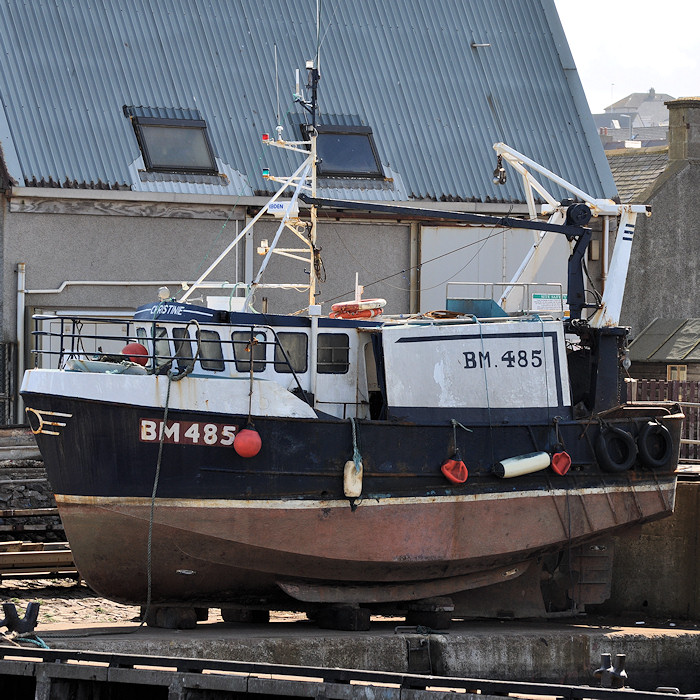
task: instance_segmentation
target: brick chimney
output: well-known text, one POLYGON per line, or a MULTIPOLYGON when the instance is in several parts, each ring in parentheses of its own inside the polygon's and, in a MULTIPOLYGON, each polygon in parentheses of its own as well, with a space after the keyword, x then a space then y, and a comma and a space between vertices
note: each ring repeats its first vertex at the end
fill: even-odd
POLYGON ((665 102, 669 110, 669 162, 681 160, 694 161, 700 161, 700 97, 687 97, 665 102))

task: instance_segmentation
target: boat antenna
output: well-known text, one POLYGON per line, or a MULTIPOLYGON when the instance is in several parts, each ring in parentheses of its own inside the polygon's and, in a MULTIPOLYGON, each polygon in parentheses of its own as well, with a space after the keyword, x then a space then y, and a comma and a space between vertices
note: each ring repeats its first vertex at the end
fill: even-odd
POLYGON ((277 123, 276 127, 277 139, 278 141, 282 139, 283 126, 281 125, 280 112, 279 86, 278 63, 277 46, 275 42, 274 47, 275 73, 276 99, 276 111, 277 123))
POLYGON ((316 46, 315 65, 320 77, 320 44, 321 42, 320 37, 321 15, 321 0, 317 0, 316 17, 316 46))
MULTIPOLYGON (((317 167, 318 162, 317 151, 318 85, 320 78, 319 62, 320 58, 320 24, 321 0, 317 0, 316 43, 315 59, 306 60, 307 80, 307 85, 311 93, 308 101, 298 87, 294 96, 296 102, 300 104, 310 117, 311 125, 307 126, 306 133, 309 143, 311 155, 311 198, 316 199, 317 167)), ((310 210, 310 225, 308 233, 308 239, 312 250, 313 262, 312 267, 309 271, 310 280, 309 287, 309 305, 315 304, 315 276, 320 266, 319 252, 316 247, 317 213, 317 206, 312 204, 310 210)))

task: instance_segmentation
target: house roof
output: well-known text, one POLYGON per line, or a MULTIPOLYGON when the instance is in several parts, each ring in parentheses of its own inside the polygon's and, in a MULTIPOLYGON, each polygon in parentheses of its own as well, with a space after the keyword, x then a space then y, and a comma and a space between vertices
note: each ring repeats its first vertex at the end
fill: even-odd
POLYGON ((631 362, 654 362, 679 363, 700 362, 700 318, 691 318, 689 319, 656 319, 636 337, 629 348, 631 362))
POLYGON ((618 191, 621 203, 642 203, 639 198, 646 189, 652 185, 668 164, 668 145, 644 148, 627 148, 605 151, 618 191))
POLYGON ((659 103, 662 107, 665 101, 672 100, 676 98, 664 93, 657 93, 653 88, 646 92, 638 92, 632 93, 608 106, 603 110, 606 112, 625 112, 630 110, 639 111, 640 106, 645 103, 659 103))
MULTIPOLYGON (((277 101, 286 139, 297 139, 304 112, 293 100, 294 76, 316 54, 316 0, 96 0, 80 2, 8 0, 0 5, 0 45, 7 65, 0 75, 0 143, 10 177, 21 187, 94 188, 243 195, 267 194, 273 187, 261 174, 263 165, 279 175, 293 171, 297 163, 284 151, 261 147, 260 133, 275 133, 277 101), (145 174, 141 152, 124 106, 190 112, 205 119, 221 177, 145 174)), ((399 4, 378 0, 326 3, 321 18, 320 122, 371 126, 386 179, 320 181, 319 197, 382 200, 523 201, 517 176, 500 188, 491 182, 496 159, 491 144, 502 140, 596 197, 615 197, 616 191, 567 43, 552 0, 404 0, 399 4)))

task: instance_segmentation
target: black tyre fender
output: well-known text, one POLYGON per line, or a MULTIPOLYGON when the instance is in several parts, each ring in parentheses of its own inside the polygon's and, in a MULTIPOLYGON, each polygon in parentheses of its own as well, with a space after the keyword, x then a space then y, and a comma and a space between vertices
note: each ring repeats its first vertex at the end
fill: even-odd
POLYGON ((626 471, 634 464, 638 451, 637 445, 633 436, 623 429, 611 426, 603 426, 597 438, 595 445, 596 456, 602 469, 611 473, 618 473, 626 471))
POLYGON ((673 456, 673 440, 668 428, 662 424, 654 421, 648 421, 642 426, 637 439, 637 445, 641 461, 646 466, 652 469, 659 469, 668 465, 673 456))

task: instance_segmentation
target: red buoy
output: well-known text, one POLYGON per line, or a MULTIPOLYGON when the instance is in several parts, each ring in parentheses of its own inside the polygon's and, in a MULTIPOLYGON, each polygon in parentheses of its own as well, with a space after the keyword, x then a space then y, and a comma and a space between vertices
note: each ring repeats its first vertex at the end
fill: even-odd
POLYGON ((148 363, 148 351, 146 347, 140 343, 132 342, 123 347, 120 354, 127 356, 126 357, 129 361, 144 366, 148 363))
POLYGON ((567 452, 563 451, 552 455, 551 465, 553 470, 560 475, 565 475, 568 471, 572 462, 570 455, 567 452))
POLYGON ((441 466, 441 471, 446 478, 453 483, 460 484, 466 482, 468 475, 468 471, 464 462, 459 457, 456 453, 451 459, 445 460, 441 466))
POLYGON ((250 458, 256 456, 260 451, 262 444, 261 438, 259 434, 254 428, 247 427, 238 432, 234 440, 233 446, 238 455, 244 458, 250 458))

